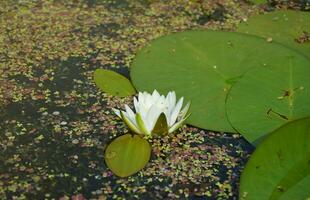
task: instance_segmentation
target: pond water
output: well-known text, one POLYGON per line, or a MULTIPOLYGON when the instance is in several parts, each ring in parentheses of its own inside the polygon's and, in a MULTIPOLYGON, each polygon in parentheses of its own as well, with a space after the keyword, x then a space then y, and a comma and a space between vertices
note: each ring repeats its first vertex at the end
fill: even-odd
POLYGON ((198 28, 230 29, 250 11, 255 12, 263 8, 237 1, 187 1, 173 0, 168 2, 160 1, 101 1, 97 0, 79 1, 42 1, 38 2, 30 1, 8 1, 1 3, 0 10, 0 36, 0 111, 0 199, 159 199, 237 199, 240 173, 254 148, 239 134, 221 133, 204 130, 189 126, 185 126, 174 134, 162 138, 152 139, 153 150, 151 160, 143 170, 127 178, 117 178, 106 166, 103 155, 104 149, 111 139, 126 132, 127 128, 115 115, 111 109, 131 102, 131 98, 112 97, 98 90, 93 81, 93 71, 98 68, 111 69, 129 77, 130 63, 135 53, 152 39, 169 33, 198 28))

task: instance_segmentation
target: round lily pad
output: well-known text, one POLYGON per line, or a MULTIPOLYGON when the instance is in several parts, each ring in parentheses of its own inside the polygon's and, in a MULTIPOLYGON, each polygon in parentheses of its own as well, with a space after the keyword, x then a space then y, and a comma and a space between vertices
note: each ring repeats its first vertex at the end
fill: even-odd
POLYGON ((236 129, 249 141, 256 144, 267 134, 286 123, 303 117, 310 116, 310 81, 309 77, 310 73, 310 60, 305 57, 303 58, 297 55, 291 55, 286 61, 286 65, 281 61, 267 64, 263 67, 256 68, 246 73, 231 89, 227 97, 227 110, 228 118, 234 128, 236 129))
POLYGON ((226 116, 225 105, 226 96, 231 87, 247 70, 265 65, 270 65, 276 63, 284 67, 289 66, 289 56, 293 56, 297 59, 305 60, 305 58, 294 51, 276 43, 271 43, 262 38, 254 36, 239 33, 215 31, 187 31, 162 37, 153 41, 137 54, 132 64, 131 74, 131 78, 134 85, 139 91, 146 91, 150 92, 156 89, 162 93, 166 93, 173 89, 179 97, 184 96, 186 100, 191 100, 190 116, 187 121, 189 124, 210 130, 230 132, 235 132, 228 121, 226 116))
POLYGON ((270 41, 276 41, 284 44, 297 50, 310 57, 310 13, 306 12, 297 11, 289 10, 282 10, 261 15, 257 15, 252 17, 245 22, 239 25, 237 31, 245 33, 252 34, 264 37, 270 41))
POLYGON ((144 139, 137 135, 125 134, 113 140, 108 146, 105 151, 105 155, 104 157, 107 165, 111 170, 114 174, 120 177, 126 177, 134 174, 146 166, 150 158, 151 152, 151 147, 147 140, 144 139))
POLYGON ((274 200, 278 199, 285 200, 291 200, 296 199, 305 200, 310 198, 310 191, 309 189, 310 183, 310 118, 309 117, 286 124, 269 135, 257 148, 246 165, 241 177, 240 190, 239 194, 241 200, 258 200, 267 199, 274 200))
POLYGON ((94 73, 94 80, 97 86, 103 91, 111 95, 113 95, 123 97, 134 95, 136 93, 130 81, 125 77, 113 71, 109 70, 101 69, 97 69, 94 73))

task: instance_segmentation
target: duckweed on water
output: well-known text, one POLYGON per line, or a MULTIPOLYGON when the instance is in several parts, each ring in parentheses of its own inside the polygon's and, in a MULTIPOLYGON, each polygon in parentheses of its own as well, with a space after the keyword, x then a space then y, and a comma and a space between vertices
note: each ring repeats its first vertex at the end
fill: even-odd
POLYGON ((26 1, 1 1, 0 14, 0 58, 0 152, 0 199, 120 199, 126 196, 131 199, 140 198, 154 199, 159 198, 184 198, 204 195, 210 198, 218 197, 224 199, 236 197, 240 172, 252 149, 239 135, 229 135, 210 132, 190 127, 185 127, 174 135, 152 140, 153 150, 151 160, 143 170, 128 178, 120 179, 114 176, 106 167, 102 153, 108 142, 126 129, 122 122, 115 117, 110 109, 128 103, 131 99, 112 97, 98 91, 92 79, 94 70, 98 68, 112 69, 128 76, 128 67, 135 53, 152 39, 173 32, 197 28, 230 29, 253 12, 257 12, 261 8, 230 0, 220 1, 193 1, 173 0, 166 3, 159 1, 98 1, 68 1, 64 2, 48 0, 38 2, 30 0, 26 1))

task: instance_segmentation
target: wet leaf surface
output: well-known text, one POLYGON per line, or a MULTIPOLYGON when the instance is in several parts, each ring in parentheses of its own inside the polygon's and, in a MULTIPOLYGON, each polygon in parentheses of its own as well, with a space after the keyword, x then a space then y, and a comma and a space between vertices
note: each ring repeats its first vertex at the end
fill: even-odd
POLYGON ((134 95, 136 93, 131 83, 128 79, 121 75, 111 70, 97 69, 94 73, 94 80, 97 86, 103 91, 111 95, 123 97, 130 96, 134 95))
POLYGON ((117 176, 122 177, 127 177, 132 175, 136 173, 145 167, 148 162, 149 162, 151 154, 151 147, 147 140, 140 137, 141 136, 129 134, 125 134, 114 139, 111 142, 107 147, 105 151, 105 161, 107 165, 117 176))
POLYGON ((310 91, 306 88, 310 88, 310 82, 307 74, 310 74, 310 67, 309 69, 310 60, 298 53, 293 52, 283 52, 280 57, 273 53, 272 59, 276 62, 266 62, 265 66, 252 70, 244 74, 232 87, 227 96, 226 105, 228 118, 234 128, 239 132, 249 141, 254 144, 258 144, 260 140, 268 134, 279 127, 291 121, 301 118, 306 117, 310 115, 310 108, 307 106, 310 102, 310 91), (282 64, 279 60, 286 62, 282 64))
POLYGON ((307 56, 310 57, 310 35, 309 37, 310 29, 310 25, 309 23, 310 19, 310 15, 308 12, 304 12, 289 10, 281 10, 260 15, 256 15, 249 18, 246 22, 239 24, 237 31, 240 32, 256 35, 264 37, 270 41, 275 41, 293 48, 307 56))
POLYGON ((240 186, 240 199, 246 199, 250 200, 259 199, 308 199, 310 194, 309 188, 310 180, 310 128, 310 118, 308 117, 291 122, 281 127, 270 134, 257 148, 250 158, 242 174, 240 186))
MULTIPOLYGON (((242 122, 246 124, 253 122, 251 128, 261 127, 256 116, 250 114, 257 111, 255 105, 262 102, 258 96, 264 94, 263 88, 265 89, 279 87, 283 89, 293 90, 288 85, 290 75, 292 76, 292 81, 299 81, 296 86, 292 83, 293 88, 303 85, 307 88, 306 77, 301 74, 309 74, 308 70, 309 60, 302 55, 289 48, 283 46, 276 43, 269 43, 265 39, 249 35, 230 32, 218 31, 203 31, 187 31, 180 33, 171 34, 152 41, 149 45, 139 51, 133 61, 131 73, 131 78, 135 87, 140 91, 146 91, 150 92, 156 89, 162 93, 166 93, 173 89, 179 96, 183 96, 192 102, 190 110, 191 114, 187 121, 188 124, 209 130, 231 132, 236 132, 234 126, 235 120, 239 123, 236 129, 246 136, 252 132, 248 129, 244 130, 239 130, 242 122), (231 117, 232 126, 229 122, 226 115, 226 109, 225 104, 228 93, 247 71, 255 69, 256 68, 262 68, 260 77, 263 81, 259 83, 252 81, 253 87, 249 87, 249 82, 244 83, 244 88, 238 88, 234 91, 241 92, 231 98, 239 105, 233 107, 234 114, 231 117), (249 96, 245 96, 251 92, 253 96, 252 100, 258 102, 252 102, 248 101, 249 96), (282 68, 288 69, 292 68, 293 75, 286 70, 282 70, 282 68), (242 109, 243 105, 253 108, 251 109, 242 109), (275 76, 268 71, 275 70, 275 76), (264 77, 264 73, 268 74, 268 79, 264 77), (263 87, 258 93, 257 87, 263 87), (246 119, 241 120, 242 116, 246 119)), ((306 95, 301 102, 296 103, 296 106, 307 105, 306 95)), ((250 82, 255 76, 255 72, 249 80, 250 82)))

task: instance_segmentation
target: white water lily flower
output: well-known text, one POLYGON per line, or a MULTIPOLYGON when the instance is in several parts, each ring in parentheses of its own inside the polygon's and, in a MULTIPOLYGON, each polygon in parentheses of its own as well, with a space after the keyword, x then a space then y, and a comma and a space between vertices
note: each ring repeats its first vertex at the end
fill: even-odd
POLYGON ((116 114, 122 119, 133 132, 140 134, 150 135, 155 133, 160 134, 165 134, 170 133, 174 131, 180 127, 189 116, 188 112, 190 105, 189 101, 182 110, 183 100, 182 96, 176 103, 176 95, 174 91, 169 92, 166 97, 164 95, 160 95, 155 89, 152 94, 145 92, 139 92, 138 99, 134 96, 134 102, 135 112, 127 105, 125 105, 125 111, 113 109, 116 114))

